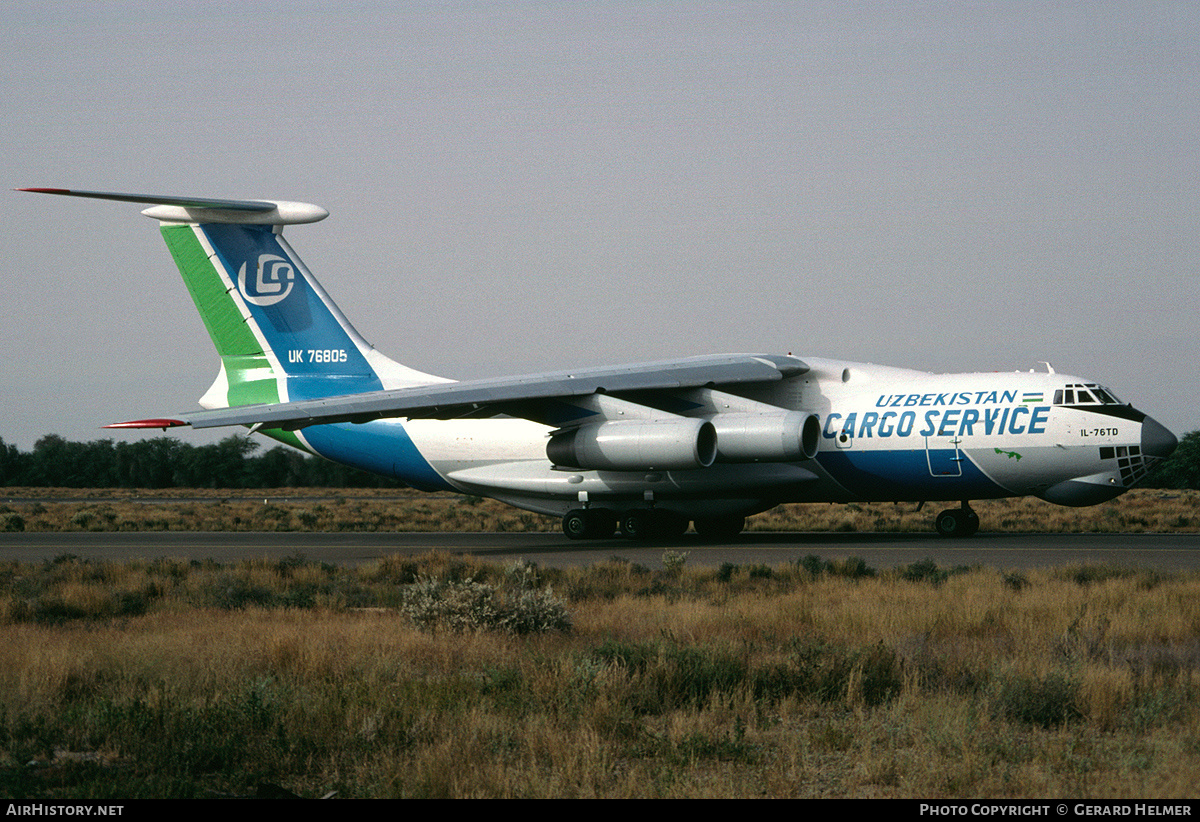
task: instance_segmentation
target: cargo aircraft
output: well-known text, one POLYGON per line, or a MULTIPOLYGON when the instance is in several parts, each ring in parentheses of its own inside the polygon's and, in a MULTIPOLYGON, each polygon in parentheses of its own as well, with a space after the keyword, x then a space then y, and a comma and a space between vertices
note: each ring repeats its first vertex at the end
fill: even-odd
POLYGON ((980 527, 970 500, 1031 495, 1065 506, 1087 506, 1118 497, 1175 449, 1178 439, 1162 425, 1092 380, 1055 373, 1049 365, 1035 372, 942 374, 786 354, 731 354, 459 382, 416 371, 381 354, 356 331, 281 235, 285 226, 323 220, 327 210, 304 202, 154 196, 38 188, 25 191, 140 203, 159 228, 220 356, 220 373, 195 412, 115 424, 119 428, 243 426, 304 451, 403 481, 418 489, 488 496, 527 510, 559 517, 570 538, 658 539, 680 537, 690 525, 702 536, 722 540, 742 532, 746 517, 785 502, 957 501, 934 518, 935 531, 947 537, 970 536, 980 527))

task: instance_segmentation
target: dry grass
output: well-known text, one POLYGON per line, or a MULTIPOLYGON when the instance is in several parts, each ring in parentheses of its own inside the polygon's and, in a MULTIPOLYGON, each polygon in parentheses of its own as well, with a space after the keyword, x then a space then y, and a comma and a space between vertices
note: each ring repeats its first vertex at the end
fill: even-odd
POLYGON ((451 494, 396 490, 272 489, 268 491, 196 490, 145 491, 54 489, 7 489, 6 502, 0 505, 0 530, 53 531, 469 531, 489 532, 557 530, 558 519, 528 513, 489 499, 451 494))
MULTIPOLYGON (((521 511, 493 500, 444 493, 386 490, 273 489, 269 492, 192 490, 146 491, 52 489, 7 489, 6 501, 0 504, 0 530, 63 531, 444 531, 460 532, 553 531, 559 528, 558 519, 521 511)), ((1032 498, 974 501, 985 531, 1020 532, 1195 532, 1200 530, 1200 491, 1136 489, 1111 502, 1088 508, 1064 508, 1032 498)), ((748 519, 749 530, 790 531, 926 532, 932 516, 944 505, 931 503, 918 512, 916 504, 855 503, 851 504, 786 504, 748 519)))
POLYGON ((248 795, 267 782, 304 796, 461 797, 1189 797, 1200 777, 1200 578, 1087 566, 1014 574, 982 568, 953 574, 929 567, 870 575, 826 566, 653 571, 619 560, 566 570, 494 566, 472 558, 441 555, 395 557, 357 571, 291 560, 223 565, 174 561, 116 564, 77 561, 0 567, 4 607, 0 637, 0 796, 35 798, 248 795), (422 579, 554 590, 571 612, 571 629, 536 633, 420 627, 405 617, 403 592, 422 579))
MULTIPOLYGON (((1032 497, 1009 499, 971 501, 980 517, 983 531, 1053 533, 1097 532, 1148 533, 1192 532, 1200 531, 1200 491, 1185 490, 1135 489, 1110 502, 1086 508, 1071 508, 1054 505, 1032 497)), ((957 502, 948 506, 931 502, 918 512, 912 503, 786 504, 749 519, 749 527, 756 530, 787 531, 912 532, 929 530, 932 516, 943 507, 957 507, 957 502)))

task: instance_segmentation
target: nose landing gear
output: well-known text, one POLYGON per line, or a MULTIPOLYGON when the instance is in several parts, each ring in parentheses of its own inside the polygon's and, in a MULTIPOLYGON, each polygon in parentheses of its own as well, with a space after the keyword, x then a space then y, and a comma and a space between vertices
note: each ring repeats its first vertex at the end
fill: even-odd
POLYGON ((978 531, 980 523, 978 515, 971 509, 968 501, 964 500, 961 507, 957 509, 948 509, 938 514, 934 523, 936 532, 941 536, 962 538, 972 536, 978 531))

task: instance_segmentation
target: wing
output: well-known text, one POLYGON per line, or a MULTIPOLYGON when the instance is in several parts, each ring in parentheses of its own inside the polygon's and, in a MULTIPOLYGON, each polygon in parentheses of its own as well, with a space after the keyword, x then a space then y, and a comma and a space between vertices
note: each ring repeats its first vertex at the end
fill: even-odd
POLYGON ((171 419, 143 420, 117 424, 113 427, 163 428, 184 425, 200 428, 232 426, 294 430, 309 426, 345 422, 359 423, 384 418, 418 418, 445 419, 510 415, 564 428, 594 414, 583 401, 594 395, 652 397, 660 393, 668 398, 688 389, 729 387, 771 383, 809 371, 807 364, 791 355, 740 355, 711 356, 501 378, 443 383, 293 402, 248 405, 187 413, 171 419))
MULTIPOLYGON (((492 379, 455 382, 419 372, 381 355, 354 329, 281 235, 284 226, 322 220, 329 212, 314 204, 273 200, 233 200, 39 188, 31 192, 147 204, 143 214, 155 219, 221 358, 221 371, 202 401, 210 410, 116 424, 120 428, 247 426, 319 453, 347 456, 343 424, 390 419, 450 419, 507 415, 549 426, 545 454, 556 466, 619 470, 706 468, 718 459, 728 462, 797 461, 814 457, 822 435, 816 414, 788 407, 793 402, 760 402, 748 387, 769 385, 810 371, 808 364, 789 356, 735 354, 492 379), (302 438, 276 435, 311 427, 302 438)), ((348 462, 395 475, 396 459, 373 460, 362 451, 375 449, 381 429, 412 446, 407 434, 393 426, 369 426, 348 462)), ((422 482, 437 474, 411 446, 408 459, 422 482)))

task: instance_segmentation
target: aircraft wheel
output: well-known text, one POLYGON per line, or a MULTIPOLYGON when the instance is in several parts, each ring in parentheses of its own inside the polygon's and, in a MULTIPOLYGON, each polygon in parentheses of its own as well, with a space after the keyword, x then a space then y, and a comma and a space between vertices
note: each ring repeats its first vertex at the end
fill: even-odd
POLYGON ((669 512, 658 512, 657 535, 661 538, 675 540, 682 538, 688 529, 689 521, 685 517, 669 512))
POLYGON ((562 518, 562 530, 567 537, 573 540, 582 540, 588 538, 590 530, 588 512, 582 509, 568 511, 562 518))
POLYGON ((615 529, 615 518, 611 513, 600 509, 575 509, 564 515, 562 522, 562 530, 567 537, 574 540, 593 539, 599 539, 611 537, 615 529))
POLYGON ((745 526, 745 517, 736 516, 697 518, 693 524, 698 535, 702 538, 709 541, 718 541, 732 539, 741 533, 745 526))
POLYGON ((935 529, 939 535, 946 537, 967 537, 977 533, 979 526, 979 517, 973 510, 960 508, 958 509, 948 509, 940 513, 935 520, 935 529))
POLYGON ((960 535, 962 517, 959 509, 947 509, 939 514, 935 519, 935 529, 939 535, 946 537, 954 537, 960 535))
POLYGON ((615 513, 608 509, 590 509, 589 513, 591 520, 591 538, 598 539, 608 539, 613 537, 617 527, 617 518, 615 513))
POLYGON ((625 512, 620 521, 620 529, 625 537, 639 541, 658 539, 678 539, 686 532, 688 521, 679 515, 665 511, 641 509, 625 512))
POLYGON ((634 540, 644 540, 650 537, 652 518, 649 511, 641 510, 627 512, 621 516, 619 523, 620 531, 624 537, 634 540))
POLYGON ((971 510, 967 510, 966 527, 966 531, 964 536, 972 536, 979 530, 980 522, 978 514, 971 510))

